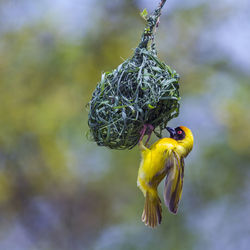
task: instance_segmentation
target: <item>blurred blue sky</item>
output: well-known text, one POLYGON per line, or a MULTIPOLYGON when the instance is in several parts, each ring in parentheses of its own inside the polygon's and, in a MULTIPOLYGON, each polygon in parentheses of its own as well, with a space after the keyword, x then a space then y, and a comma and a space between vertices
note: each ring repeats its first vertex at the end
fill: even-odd
MULTIPOLYGON (((219 50, 227 55, 236 67, 250 74, 250 57, 245 56, 246 54, 250 55, 250 23, 249 19, 250 7, 250 1, 246 0, 232 1, 234 0, 213 0, 209 1, 201 0, 189 0, 187 1, 179 0, 168 1, 167 6, 163 14, 164 16, 170 14, 178 9, 186 9, 196 7, 205 3, 210 5, 210 9, 206 18, 209 22, 205 30, 201 35, 200 50, 213 57, 216 56, 216 51, 219 50)), ((30 0, 9 0, 1 5, 0 14, 0 34, 9 30, 14 30, 19 29, 27 25, 32 25, 39 21, 48 22, 56 30, 60 33, 64 39, 68 39, 76 42, 78 38, 82 38, 92 27, 94 23, 101 20, 104 13, 102 9, 104 5, 96 0, 57 0, 53 1, 45 0, 34 1, 30 0)), ((139 0, 139 7, 142 11, 145 8, 152 12, 158 1, 146 0, 139 0)), ((124 1, 118 0, 114 0, 111 5, 123 4, 124 1)), ((207 60, 212 59, 206 55, 207 60)))

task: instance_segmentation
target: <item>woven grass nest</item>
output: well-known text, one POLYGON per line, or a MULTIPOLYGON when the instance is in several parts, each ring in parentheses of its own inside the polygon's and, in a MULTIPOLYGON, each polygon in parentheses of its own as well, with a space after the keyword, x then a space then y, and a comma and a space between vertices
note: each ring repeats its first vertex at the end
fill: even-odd
POLYGON ((179 75, 167 65, 158 59, 155 47, 153 31, 158 24, 161 11, 165 1, 163 0, 158 8, 154 11, 153 15, 145 17, 147 24, 142 36, 141 42, 135 50, 133 57, 126 60, 111 72, 104 72, 101 79, 93 93, 91 101, 89 103, 89 110, 88 123, 91 135, 94 140, 100 146, 105 146, 114 149, 132 149, 138 142, 141 135, 140 133, 144 124, 151 124, 154 128, 159 130, 159 132, 154 131, 157 136, 161 137, 161 132, 172 118, 177 117, 179 113, 179 75))

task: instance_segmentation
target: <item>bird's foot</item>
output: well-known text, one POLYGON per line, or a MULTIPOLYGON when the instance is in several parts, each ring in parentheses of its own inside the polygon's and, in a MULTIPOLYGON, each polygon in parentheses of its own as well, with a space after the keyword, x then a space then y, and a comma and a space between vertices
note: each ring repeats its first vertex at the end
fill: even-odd
POLYGON ((148 137, 145 144, 146 146, 148 142, 149 141, 151 136, 154 129, 153 125, 149 124, 144 124, 142 129, 140 133, 140 137, 139 141, 140 143, 143 139, 144 135, 148 135, 148 137))

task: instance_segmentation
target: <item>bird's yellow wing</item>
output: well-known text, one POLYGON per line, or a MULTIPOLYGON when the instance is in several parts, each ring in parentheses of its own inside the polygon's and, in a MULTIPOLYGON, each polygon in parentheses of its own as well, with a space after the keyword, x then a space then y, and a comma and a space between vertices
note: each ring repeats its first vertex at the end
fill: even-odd
POLYGON ((176 214, 178 209, 178 205, 181 198, 183 185, 184 171, 184 158, 179 156, 173 151, 169 154, 169 156, 166 160, 166 167, 167 175, 165 180, 164 193, 164 197, 165 205, 169 208, 170 212, 176 214))

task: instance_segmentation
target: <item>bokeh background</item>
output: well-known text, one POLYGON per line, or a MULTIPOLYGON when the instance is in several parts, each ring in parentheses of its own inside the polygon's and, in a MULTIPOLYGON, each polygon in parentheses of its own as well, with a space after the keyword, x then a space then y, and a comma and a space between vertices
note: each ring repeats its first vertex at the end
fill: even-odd
MULTIPOLYGON (((164 206, 162 225, 155 230, 145 227, 140 220, 144 199, 136 184, 140 157, 138 148, 128 151, 116 151, 100 147, 87 139, 87 112, 86 105, 103 71, 111 70, 132 54, 139 41, 145 23, 139 14, 145 7, 151 13, 160 0, 53 0, 0 0, 0 250, 36 250, 129 249, 206 250, 211 249, 250 250, 250 60, 250 2, 246 0, 235 1, 231 0, 168 0, 164 8, 156 38, 159 56, 181 75, 181 105, 180 116, 170 122, 170 126, 186 125, 192 129, 195 137, 194 149, 186 161, 184 190, 178 214, 172 216, 164 206)), ((162 196, 162 185, 158 189, 162 196)))

